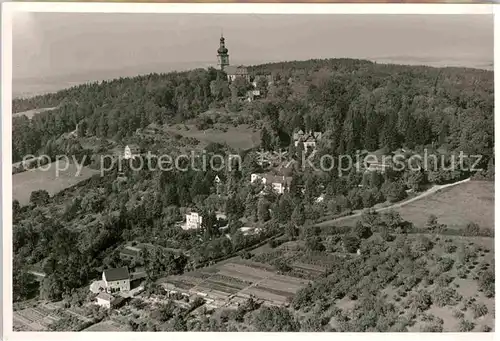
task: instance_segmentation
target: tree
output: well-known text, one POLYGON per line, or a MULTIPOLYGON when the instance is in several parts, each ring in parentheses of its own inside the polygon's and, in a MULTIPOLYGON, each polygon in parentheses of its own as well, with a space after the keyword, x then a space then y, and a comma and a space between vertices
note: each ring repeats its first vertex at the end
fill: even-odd
POLYGON ((285 236, 290 240, 294 240, 298 237, 299 233, 298 229, 297 228, 293 222, 290 222, 285 225, 285 236))
POLYGON ((285 308, 281 307, 262 307, 256 311, 251 322, 256 331, 263 332, 295 332, 299 331, 300 327, 299 323, 292 314, 292 313, 285 308))
POLYGON ((463 231, 463 235, 466 236, 478 236, 480 232, 480 229, 478 224, 471 222, 467 224, 467 225, 463 231))
POLYGON ((261 132, 261 146, 262 150, 267 151, 271 151, 273 150, 273 146, 272 137, 267 128, 265 127, 264 127, 261 132))
POLYGON ((213 211, 205 211, 202 213, 202 217, 201 228, 202 228, 207 239, 210 239, 219 235, 219 231, 217 218, 215 212, 213 211))
POLYGON ((304 205, 301 203, 297 205, 293 211, 291 218, 291 221, 297 226, 303 226, 305 223, 306 219, 304 205))
POLYGON ((424 174, 420 171, 411 171, 408 173, 407 180, 407 186, 415 192, 420 191, 424 182, 424 174))
POLYGON ((344 248, 347 252, 352 253, 356 253, 360 245, 360 240, 357 236, 353 235, 347 234, 342 238, 344 248))
POLYGON ((369 238, 372 234, 372 232, 369 226, 363 224, 362 221, 358 221, 355 226, 354 231, 353 229, 353 234, 357 237, 361 239, 365 239, 369 238))
POLYGON ((381 222, 381 219, 379 213, 373 209, 367 209, 369 210, 364 210, 361 215, 361 222, 365 225, 366 225, 372 229, 376 229, 381 222))
POLYGON ((306 248, 309 250, 313 251, 317 251, 321 252, 325 250, 325 246, 324 246, 320 237, 319 236, 316 236, 306 239, 306 248))
POLYGON ((382 187, 382 192, 389 202, 390 200, 391 204, 392 202, 396 202, 406 198, 407 194, 403 185, 397 182, 385 182, 383 186, 382 187))
POLYGON ((258 215, 259 219, 262 223, 268 221, 270 218, 270 214, 269 210, 270 204, 266 199, 261 198, 258 203, 258 215))
POLYGON ((46 205, 49 201, 50 197, 47 191, 45 190, 35 190, 37 191, 32 191, 30 197, 30 203, 31 203, 37 206, 42 206, 46 205))

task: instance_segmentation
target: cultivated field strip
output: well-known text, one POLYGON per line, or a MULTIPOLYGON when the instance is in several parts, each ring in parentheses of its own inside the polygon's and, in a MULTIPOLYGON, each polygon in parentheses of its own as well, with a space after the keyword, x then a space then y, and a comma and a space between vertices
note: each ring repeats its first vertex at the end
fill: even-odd
POLYGON ((278 295, 269 291, 269 290, 257 288, 255 287, 250 287, 250 288, 243 290, 242 293, 245 294, 254 296, 264 300, 273 302, 279 304, 284 304, 287 300, 287 296, 282 295, 278 295))
POLYGON ((210 278, 202 279, 199 272, 195 272, 177 276, 171 276, 166 279, 167 282, 182 290, 186 290, 193 294, 199 294, 223 302, 227 302, 234 297, 248 298, 252 297, 266 301, 271 304, 280 305, 286 303, 301 288, 308 284, 310 281, 304 279, 283 275, 277 274, 272 266, 250 261, 239 261, 237 262, 220 264, 210 269, 212 272, 204 272, 205 275, 210 274, 210 278))

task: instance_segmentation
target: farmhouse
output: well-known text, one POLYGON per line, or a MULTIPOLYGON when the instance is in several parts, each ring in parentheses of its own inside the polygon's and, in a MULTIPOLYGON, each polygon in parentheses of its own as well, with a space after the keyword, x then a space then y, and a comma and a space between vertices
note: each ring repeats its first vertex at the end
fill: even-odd
POLYGON ((315 149, 317 141, 321 139, 323 133, 319 132, 314 132, 310 131, 309 133, 305 133, 301 130, 299 130, 299 131, 293 134, 294 146, 297 147, 301 142, 303 145, 305 150, 309 149, 310 148, 315 149))
POLYGON ((136 144, 133 144, 125 146, 123 157, 123 158, 127 160, 128 159, 134 158, 140 154, 140 150, 139 146, 135 145, 136 144))
POLYGON ((272 189, 278 194, 282 194, 289 189, 291 183, 292 177, 276 175, 269 174, 267 173, 263 174, 259 174, 253 173, 255 174, 251 174, 251 183, 259 182, 265 185, 271 185, 272 189))
POLYGON ((184 230, 198 229, 201 227, 202 221, 202 216, 199 214, 195 212, 191 212, 190 214, 186 214, 186 222, 184 226, 183 227, 184 230))
POLYGON ((102 275, 102 280, 104 281, 106 290, 109 293, 120 291, 130 291, 130 275, 128 270, 125 266, 121 268, 117 268, 105 270, 102 275))

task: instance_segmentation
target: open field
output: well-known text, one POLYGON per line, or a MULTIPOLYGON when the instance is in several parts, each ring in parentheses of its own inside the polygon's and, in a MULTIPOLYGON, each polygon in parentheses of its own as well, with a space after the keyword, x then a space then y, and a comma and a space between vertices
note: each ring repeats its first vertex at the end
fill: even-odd
POLYGON ((47 108, 35 109, 22 112, 20 112, 12 114, 12 117, 26 116, 27 117, 30 119, 35 115, 41 113, 49 111, 56 109, 56 107, 50 107, 52 108, 47 108))
POLYGON ((199 130, 193 125, 188 125, 189 130, 185 130, 184 125, 176 125, 165 128, 169 132, 179 134, 185 137, 189 137, 194 138, 206 143, 226 143, 230 146, 236 149, 243 150, 257 146, 260 142, 260 131, 254 132, 246 125, 242 125, 235 127, 229 125, 226 132, 215 129, 199 130))
MULTIPOLYGON (((76 165, 72 163, 68 166, 67 170, 57 172, 55 162, 49 165, 45 165, 42 169, 38 168, 13 175, 12 179, 13 183, 13 199, 17 199, 23 206, 29 203, 31 192, 37 190, 45 190, 51 195, 52 195, 66 188, 70 187, 99 173, 99 171, 85 167, 82 168, 80 174, 78 174, 78 169, 76 165), (42 170, 44 169, 49 169, 46 171, 42 170)), ((64 161, 59 162, 59 169, 63 169, 67 166, 64 161)))
POLYGON ((475 222, 482 228, 494 228, 494 182, 476 181, 472 181, 447 189, 421 200, 416 201, 397 210, 399 211, 403 218, 414 223, 418 227, 423 227, 425 224, 429 215, 433 214, 437 216, 440 223, 446 224, 450 228, 461 228, 470 222, 475 222))
MULTIPOLYGON (((480 181, 468 181, 457 185, 448 187, 399 207, 395 205, 394 210, 400 213, 402 218, 415 224, 416 227, 424 227, 430 214, 437 215, 439 223, 445 224, 452 229, 459 229, 464 227, 470 222, 476 223, 482 228, 494 228, 494 182, 480 181)), ((344 217, 331 221, 320 223, 319 226, 335 224, 337 221, 339 225, 350 226, 354 226, 361 216, 357 215, 350 217, 344 217)))

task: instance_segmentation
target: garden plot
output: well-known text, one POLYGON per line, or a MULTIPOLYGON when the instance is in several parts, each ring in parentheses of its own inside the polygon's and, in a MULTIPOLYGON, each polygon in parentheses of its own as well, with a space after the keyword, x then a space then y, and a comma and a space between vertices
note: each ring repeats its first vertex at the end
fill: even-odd
POLYGON ((15 328, 22 331, 45 331, 49 330, 49 325, 54 322, 60 319, 59 317, 54 315, 54 312, 42 306, 37 307, 33 307, 20 310, 14 312, 13 320, 15 328))
POLYGON ((308 284, 308 280, 277 274, 272 266, 252 261, 245 261, 241 261, 224 263, 218 264, 213 267, 214 272, 210 276, 204 280, 200 278, 199 273, 188 273, 184 275, 176 276, 171 276, 162 281, 173 285, 178 288, 187 292, 197 294, 212 299, 226 302, 235 297, 246 298, 253 297, 257 299, 265 301, 271 304, 280 305, 285 303, 301 288, 308 284))

